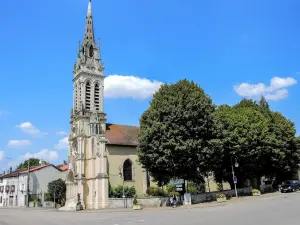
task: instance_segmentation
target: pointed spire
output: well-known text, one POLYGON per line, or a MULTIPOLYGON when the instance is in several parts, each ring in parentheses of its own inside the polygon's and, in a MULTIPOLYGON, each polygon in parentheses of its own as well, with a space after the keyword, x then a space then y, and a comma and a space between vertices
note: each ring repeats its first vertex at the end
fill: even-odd
POLYGON ((91 0, 89 0, 88 7, 87 17, 93 16, 92 15, 92 7, 91 0))
POLYGON ((94 40, 94 30, 93 26, 92 9, 92 5, 91 0, 89 0, 88 5, 88 9, 87 13, 85 29, 84 42, 91 42, 95 43, 94 40))

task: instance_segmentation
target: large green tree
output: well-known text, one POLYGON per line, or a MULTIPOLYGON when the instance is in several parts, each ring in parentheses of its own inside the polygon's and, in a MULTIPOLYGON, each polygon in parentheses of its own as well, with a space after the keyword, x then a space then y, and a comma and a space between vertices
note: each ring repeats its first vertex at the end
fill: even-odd
POLYGON ((55 201, 55 202, 61 204, 65 201, 66 197, 66 186, 65 182, 61 179, 58 179, 48 183, 48 197, 50 201, 51 199, 53 202, 55 198, 55 201))
POLYGON ((239 180, 238 186, 242 186, 245 178, 260 176, 261 166, 259 163, 260 157, 264 151, 264 146, 265 138, 268 132, 268 122, 262 113, 252 108, 246 107, 232 107, 225 105, 221 105, 216 112, 216 120, 221 124, 222 130, 221 140, 222 144, 222 150, 221 163, 215 164, 214 169, 216 180, 220 182, 224 180, 233 184, 232 177, 231 162, 238 161, 239 167, 234 169, 239 180))
POLYGON ((166 84, 162 85, 158 92, 155 93, 148 109, 142 115, 140 119, 140 129, 138 155, 139 161, 150 173, 159 182, 174 178, 182 178, 188 180, 202 180, 203 174, 210 170, 209 163, 214 157, 214 152, 218 142, 216 138, 218 133, 214 123, 214 112, 216 107, 212 102, 211 98, 196 84, 187 80, 182 80, 172 85, 166 84))
POLYGON ((299 162, 299 141, 295 136, 296 131, 294 124, 279 113, 271 111, 265 98, 262 98, 258 104, 255 101, 243 99, 240 103, 232 107, 224 105, 218 108, 216 115, 216 121, 220 124, 222 132, 220 141, 222 142, 222 151, 221 163, 215 165, 214 171, 217 181, 229 181, 232 185, 231 161, 231 157, 237 157, 239 162, 240 167, 235 169, 240 181, 238 183, 241 187, 245 178, 259 178, 263 176, 273 179, 279 182, 285 179, 292 179, 292 170, 297 170, 299 162))

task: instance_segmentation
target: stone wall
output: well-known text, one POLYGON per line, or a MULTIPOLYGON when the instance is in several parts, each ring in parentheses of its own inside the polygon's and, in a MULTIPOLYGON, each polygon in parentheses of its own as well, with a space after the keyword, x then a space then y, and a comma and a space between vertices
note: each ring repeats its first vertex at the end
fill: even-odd
MULTIPOLYGON (((223 191, 215 192, 199 194, 195 195, 191 195, 191 198, 192 204, 196 204, 206 202, 216 201, 217 195, 221 194, 225 194, 228 197, 235 197, 235 190, 227 190, 223 191)), ((144 206, 142 207, 158 207, 162 206, 165 207, 169 199, 169 197, 155 197, 151 198, 140 198, 136 199, 144 206)), ((126 199, 118 198, 111 198, 109 199, 110 203, 109 207, 112 208, 132 208, 133 206, 133 199, 131 198, 124 198, 126 199)), ((248 187, 246 188, 238 189, 238 196, 250 196, 252 193, 252 187, 248 187)), ((181 196, 180 200, 183 204, 183 196, 181 196)))
MULTIPOLYGON (((206 202, 216 201, 217 195, 221 194, 225 194, 228 197, 235 197, 235 190, 224 190, 226 191, 222 191, 216 192, 206 193, 194 195, 191 196, 192 202, 192 204, 196 204, 206 202)), ((248 187, 246 188, 242 188, 237 190, 238 194, 238 196, 250 196, 252 193, 252 187, 248 187)))
MULTIPOLYGON (((166 206, 167 200, 170 198, 168 197, 155 197, 151 198, 140 198, 136 199, 144 206, 142 207, 155 207, 166 206)), ((110 203, 109 207, 112 208, 129 208, 133 207, 133 199, 131 198, 124 198, 126 199, 120 198, 110 198, 109 201, 110 203)))

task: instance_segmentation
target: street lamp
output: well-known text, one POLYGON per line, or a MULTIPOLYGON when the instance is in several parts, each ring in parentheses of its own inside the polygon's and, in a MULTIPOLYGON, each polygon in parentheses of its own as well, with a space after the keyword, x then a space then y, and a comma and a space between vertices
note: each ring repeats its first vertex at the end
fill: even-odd
POLYGON ((237 161, 237 157, 235 156, 231 156, 231 164, 232 172, 233 180, 235 188, 235 193, 237 198, 238 196, 236 185, 237 181, 234 170, 234 166, 236 167, 239 167, 239 165, 237 161), (235 161, 234 165, 233 164, 233 157, 235 161))
POLYGON ((124 175, 122 171, 123 167, 121 165, 119 168, 119 177, 122 178, 123 178, 123 186, 122 195, 124 206, 124 208, 126 208, 125 205, 125 194, 124 179, 124 175))

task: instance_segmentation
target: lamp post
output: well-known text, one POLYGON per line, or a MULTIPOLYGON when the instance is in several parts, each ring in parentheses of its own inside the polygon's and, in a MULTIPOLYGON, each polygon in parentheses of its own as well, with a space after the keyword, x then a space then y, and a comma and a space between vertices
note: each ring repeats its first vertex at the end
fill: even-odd
POLYGON ((125 205, 125 192, 124 181, 124 175, 122 171, 122 168, 124 167, 120 166, 119 169, 119 175, 121 179, 122 177, 123 181, 122 179, 123 185, 122 196, 123 200, 124 208, 126 208, 125 205))
POLYGON ((237 181, 237 180, 235 176, 234 167, 235 166, 236 167, 240 166, 239 165, 237 161, 237 157, 235 156, 231 156, 231 164, 232 172, 233 180, 235 188, 235 193, 237 198, 238 196, 236 185, 237 181), (233 157, 235 160, 234 166, 233 164, 233 157))

